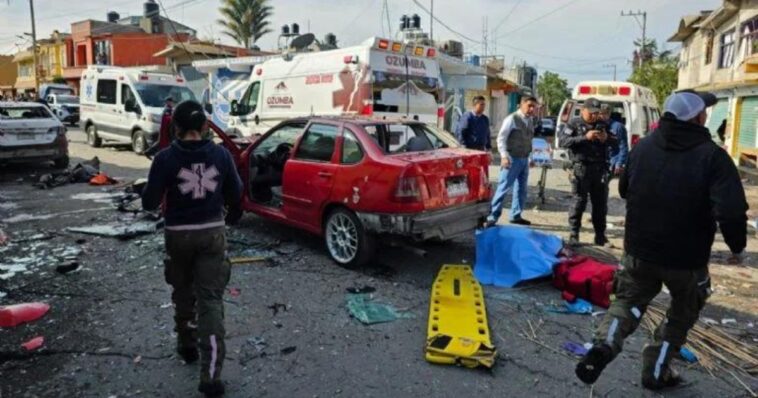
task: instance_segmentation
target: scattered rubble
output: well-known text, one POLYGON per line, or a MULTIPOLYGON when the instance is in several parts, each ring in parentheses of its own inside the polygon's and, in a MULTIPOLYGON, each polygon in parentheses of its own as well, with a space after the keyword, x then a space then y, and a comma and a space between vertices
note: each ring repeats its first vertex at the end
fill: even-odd
POLYGON ((66 228, 67 231, 106 237, 113 237, 126 240, 142 235, 155 233, 158 229, 161 223, 148 221, 136 222, 128 224, 113 224, 95 225, 80 227, 72 227, 66 228))

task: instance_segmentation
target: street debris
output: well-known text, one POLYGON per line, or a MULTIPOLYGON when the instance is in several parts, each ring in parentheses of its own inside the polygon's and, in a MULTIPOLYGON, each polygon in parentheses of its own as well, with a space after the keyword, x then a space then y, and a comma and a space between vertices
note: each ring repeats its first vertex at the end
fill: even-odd
POLYGON ((443 265, 433 284, 431 296, 425 353, 426 360, 437 364, 460 365, 470 368, 482 367, 491 368, 498 353, 491 341, 487 321, 487 317, 481 285, 477 282, 469 266, 459 265, 443 265))
POLYGON ((98 157, 91 158, 91 160, 76 164, 74 167, 61 172, 55 173, 44 174, 40 177, 38 182, 33 185, 36 187, 42 189, 48 189, 64 185, 70 183, 89 183, 92 178, 100 174, 100 161, 98 157))
POLYGON ((122 196, 122 193, 106 192, 91 192, 87 193, 80 193, 70 196, 70 199, 77 200, 89 200, 93 201, 97 203, 109 204, 113 203, 114 199, 122 196))
POLYGON ((0 280, 6 280, 11 278, 18 274, 32 272, 36 269, 51 267, 52 264, 59 264, 63 262, 76 260, 83 250, 81 247, 73 246, 64 243, 54 244, 38 239, 32 239, 30 238, 43 236, 43 234, 36 234, 29 237, 22 237, 18 240, 26 243, 22 246, 18 246, 20 245, 14 241, 4 247, 2 251, 15 251, 22 255, 14 255, 6 253, 0 258, 0 280))
POLYGON ((231 297, 237 297, 239 296, 241 292, 240 289, 236 288, 229 288, 227 289, 231 297))
POLYGON ((118 181, 101 172, 94 176, 89 180, 89 184, 92 185, 98 186, 109 185, 113 185, 118 183, 118 181))
POLYGON ((107 237, 114 237, 124 240, 133 238, 142 235, 155 233, 158 229, 161 223, 150 221, 141 221, 127 224, 112 224, 96 225, 80 227, 72 227, 66 228, 67 231, 92 235, 107 237))
POLYGON ((682 359, 689 363, 696 363, 697 361, 697 356, 691 351, 687 348, 685 347, 681 347, 680 351, 680 355, 682 359))
POLYGON ((4 306, 0 306, 0 327, 14 327, 24 323, 32 322, 42 317, 49 311, 50 307, 48 304, 39 302, 33 302, 4 306))
POLYGON ((268 261, 271 257, 261 256, 255 256, 253 257, 233 257, 229 258, 229 262, 234 265, 237 264, 247 264, 264 262, 268 261))
POLYGON ((296 346, 287 346, 289 347, 282 348, 279 352, 283 355, 288 355, 295 352, 297 348, 296 346))
POLYGON ((368 294, 347 294, 346 297, 347 308, 351 316, 364 324, 369 325, 394 321, 402 317, 406 317, 390 305, 374 302, 372 296, 368 294))
POLYGON ((4 246, 8 241, 8 237, 4 232, 4 231, 0 229, 0 246, 4 246))
POLYGON ((562 292, 563 299, 571 302, 578 298, 582 298, 594 304, 605 308, 609 308, 614 276, 618 266, 606 264, 587 256, 577 256, 562 261, 553 269, 553 285, 562 292))
POLYGON ((44 343, 44 337, 42 336, 38 336, 36 337, 31 339, 21 344, 22 347, 27 351, 32 351, 36 350, 41 347, 44 343))
POLYGON ((284 312, 288 311, 288 306, 284 304, 280 303, 274 303, 274 304, 267 306, 267 308, 272 310, 272 316, 276 316, 279 312, 280 310, 284 312))
POLYGON ((476 260, 474 272, 479 283, 486 285, 493 285, 503 287, 512 287, 521 282, 551 275, 553 266, 560 261, 558 254, 563 246, 562 240, 557 236, 543 233, 525 227, 505 226, 499 226, 476 231, 476 260))
POLYGON ((56 267, 55 271, 61 274, 66 274, 74 271, 78 269, 79 269, 79 263, 76 261, 72 261, 70 262, 64 263, 57 266, 56 267))
POLYGON ((266 348, 267 344, 264 338, 260 337, 252 337, 248 339, 247 340, 247 344, 248 344, 254 347, 257 352, 261 352, 266 348))
POLYGON ((580 357, 586 355, 589 350, 585 345, 577 343, 570 341, 566 341, 560 346, 565 350, 571 353, 580 357))
POLYGON ((549 312, 559 313, 582 314, 590 315, 593 314, 593 308, 592 304, 582 299, 578 298, 573 302, 571 302, 564 300, 562 306, 549 305, 544 307, 545 310, 549 312))
POLYGON ((361 287, 350 287, 345 290, 349 293, 356 294, 361 294, 372 293, 376 291, 374 287, 366 285, 365 285, 361 287))
POLYGON ((736 319, 732 318, 723 318, 725 319, 721 319, 721 324, 724 325, 736 324, 737 323, 736 319))

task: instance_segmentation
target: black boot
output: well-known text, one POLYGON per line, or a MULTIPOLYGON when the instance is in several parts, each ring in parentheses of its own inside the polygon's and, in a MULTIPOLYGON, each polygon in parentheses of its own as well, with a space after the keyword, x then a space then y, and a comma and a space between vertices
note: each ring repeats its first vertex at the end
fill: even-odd
POLYGON ((611 348, 604 344, 593 346, 585 356, 580 360, 575 369, 576 376, 582 381, 587 384, 592 384, 597 380, 604 369, 613 359, 612 355, 611 348))
POLYGON ((572 233, 569 238, 567 245, 572 247, 579 246, 580 244, 579 238, 579 234, 577 233, 572 233))
POLYGON ((642 354, 643 365, 642 368, 642 384, 645 388, 653 390, 658 390, 669 387, 674 387, 681 383, 681 376, 669 365, 674 352, 679 352, 680 350, 666 344, 662 347, 648 345, 643 349, 642 354), (661 355, 661 350, 665 348, 666 352, 661 355))
POLYGON ((199 384, 198 391, 202 393, 207 397, 215 397, 224 396, 225 390, 223 383, 219 380, 215 380, 210 382, 202 382, 199 384))

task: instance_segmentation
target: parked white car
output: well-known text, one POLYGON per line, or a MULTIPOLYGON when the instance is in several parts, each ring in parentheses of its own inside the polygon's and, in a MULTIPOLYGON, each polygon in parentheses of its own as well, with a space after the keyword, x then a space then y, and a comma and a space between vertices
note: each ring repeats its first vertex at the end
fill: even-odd
POLYGON ((69 165, 68 142, 66 135, 66 129, 60 120, 51 114, 48 108, 39 103, 27 102, 0 102, 0 163, 27 161, 53 161, 56 167, 64 168, 69 165))
POLYGON ((78 123, 80 115, 79 102, 79 97, 68 94, 51 94, 46 97, 46 101, 50 109, 56 117, 57 117, 64 123, 68 123, 73 126, 78 123))

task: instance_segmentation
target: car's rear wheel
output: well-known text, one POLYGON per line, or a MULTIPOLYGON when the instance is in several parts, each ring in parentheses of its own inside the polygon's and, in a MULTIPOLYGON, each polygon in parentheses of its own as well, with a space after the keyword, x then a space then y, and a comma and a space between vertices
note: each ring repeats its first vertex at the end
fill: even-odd
POLYGON ((369 260, 374 250, 374 237, 364 229, 363 225, 354 213, 349 210, 342 208, 338 208, 331 212, 327 217, 324 227, 325 242, 328 251, 332 259, 340 265, 346 268, 355 268, 366 264, 369 260))
POLYGON ((141 155, 147 150, 147 141, 144 132, 140 130, 138 130, 133 133, 132 138, 132 148, 134 153, 141 155))
POLYGON ((87 141, 90 146, 97 148, 102 146, 102 139, 98 136, 96 128, 94 124, 89 124, 86 128, 87 141))
POLYGON ((66 168, 70 165, 70 160, 68 156, 65 156, 54 160, 54 165, 55 167, 61 169, 66 168))

